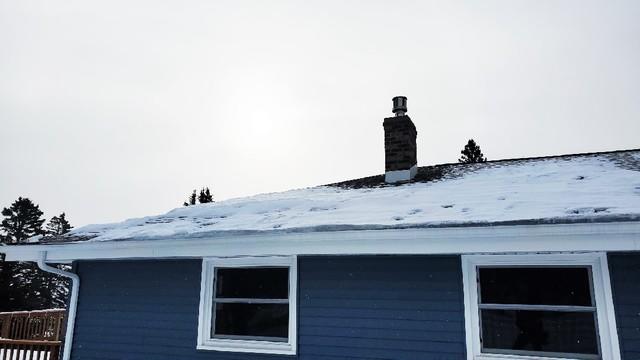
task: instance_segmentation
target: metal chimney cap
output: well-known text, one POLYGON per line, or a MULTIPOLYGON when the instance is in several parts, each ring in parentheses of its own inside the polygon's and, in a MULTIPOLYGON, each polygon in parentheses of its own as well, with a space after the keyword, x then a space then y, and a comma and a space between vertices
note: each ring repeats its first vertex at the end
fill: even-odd
POLYGON ((392 112, 397 116, 404 116, 407 111, 407 97, 403 96, 397 96, 392 99, 393 104, 393 108, 392 112))

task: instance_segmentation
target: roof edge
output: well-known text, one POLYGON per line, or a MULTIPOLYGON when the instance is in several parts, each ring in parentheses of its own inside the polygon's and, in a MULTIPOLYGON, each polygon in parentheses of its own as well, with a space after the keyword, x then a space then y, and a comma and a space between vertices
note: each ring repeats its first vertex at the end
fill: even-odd
POLYGON ((65 262, 83 260, 226 257, 292 255, 370 255, 498 253, 513 252, 582 252, 605 251, 640 251, 640 221, 623 222, 501 226, 395 229, 379 230, 353 230, 349 231, 237 235, 225 237, 179 238, 152 241, 144 240, 93 242, 23 246, 12 245, 0 247, 0 252, 5 253, 7 261, 35 261, 45 250, 49 262, 65 262))
POLYGON ((43 242, 24 243, 16 246, 54 245, 65 244, 77 244, 85 242, 111 242, 134 241, 155 241, 168 240, 176 238, 185 239, 195 239, 229 237, 252 235, 300 233, 318 232, 331 233, 346 231, 369 231, 415 229, 438 228, 460 228, 506 226, 566 224, 626 222, 640 221, 640 214, 612 214, 608 215, 572 216, 545 218, 508 220, 498 221, 472 221, 462 222, 458 221, 389 225, 369 224, 359 225, 339 224, 333 225, 329 224, 324 225, 268 230, 221 230, 196 233, 184 236, 142 237, 119 238, 100 240, 94 240, 97 236, 84 235, 43 242))

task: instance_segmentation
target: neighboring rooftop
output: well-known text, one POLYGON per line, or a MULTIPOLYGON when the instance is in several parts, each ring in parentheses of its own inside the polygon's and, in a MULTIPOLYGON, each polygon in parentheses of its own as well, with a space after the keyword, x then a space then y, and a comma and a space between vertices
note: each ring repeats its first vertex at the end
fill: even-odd
POLYGON ((512 224, 623 221, 640 221, 640 149, 613 152, 493 161, 476 164, 450 164, 420 167, 413 182, 397 185, 384 184, 384 175, 375 176, 317 187, 266 194, 174 209, 165 214, 129 220, 120 223, 86 226, 76 229, 61 239, 47 239, 51 241, 100 241, 138 239, 162 239, 176 237, 224 236, 235 233, 311 231, 368 230, 395 228, 500 225, 512 224))

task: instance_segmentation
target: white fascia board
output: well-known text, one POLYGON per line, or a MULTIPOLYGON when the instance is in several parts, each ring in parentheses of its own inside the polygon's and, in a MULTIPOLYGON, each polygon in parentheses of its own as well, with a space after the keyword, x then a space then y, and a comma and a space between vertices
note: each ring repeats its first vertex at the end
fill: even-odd
POLYGON ((46 251, 49 262, 97 259, 168 258, 183 258, 291 255, 427 254, 461 254, 527 252, 581 252, 604 251, 640 251, 640 222, 599 223, 463 227, 315 232, 289 233, 285 232, 261 234, 154 240, 107 241, 93 241, 54 245, 28 245, 0 247, 0 253, 6 253, 6 261, 36 261, 41 251, 46 251))

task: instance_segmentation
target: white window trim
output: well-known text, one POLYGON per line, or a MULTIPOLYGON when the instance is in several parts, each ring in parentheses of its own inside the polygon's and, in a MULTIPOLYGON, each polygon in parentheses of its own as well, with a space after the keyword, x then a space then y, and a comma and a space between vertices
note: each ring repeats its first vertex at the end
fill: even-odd
POLYGON ((547 254, 496 255, 462 255, 462 264, 465 311, 465 321, 467 356, 467 360, 531 360, 535 359, 556 360, 566 360, 571 358, 557 358, 504 354, 489 354, 481 352, 480 333, 480 325, 478 305, 478 285, 476 279, 476 270, 478 266, 491 265, 560 265, 565 266, 580 265, 591 266, 596 307, 596 312, 601 354, 603 360, 621 360, 615 317, 609 273, 606 253, 601 252, 593 253, 547 254))
POLYGON ((297 258, 293 256, 270 256, 268 257, 209 258, 204 258, 202 266, 201 286, 197 345, 197 350, 212 350, 233 352, 296 355, 297 339, 297 258), (266 266, 289 266, 289 329, 287 342, 277 342, 261 340, 217 339, 211 337, 211 329, 213 298, 213 286, 216 267, 263 267, 266 266))

